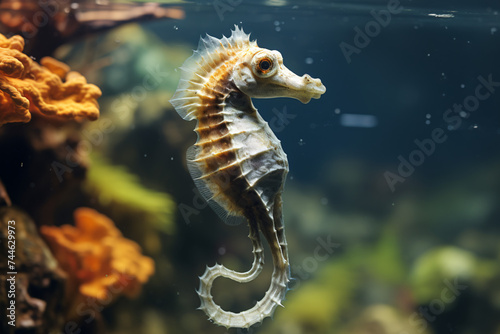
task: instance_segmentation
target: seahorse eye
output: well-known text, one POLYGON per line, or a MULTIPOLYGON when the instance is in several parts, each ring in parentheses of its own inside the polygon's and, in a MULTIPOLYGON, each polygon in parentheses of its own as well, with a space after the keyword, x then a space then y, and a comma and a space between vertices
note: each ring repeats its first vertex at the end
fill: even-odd
POLYGON ((267 73, 271 68, 272 64, 270 60, 267 58, 263 58, 265 59, 260 60, 259 65, 260 70, 264 73, 267 73))
POLYGON ((276 57, 271 53, 267 51, 263 51, 256 54, 252 61, 252 69, 255 75, 261 78, 267 78, 272 76, 277 73, 278 67, 278 63, 276 57))

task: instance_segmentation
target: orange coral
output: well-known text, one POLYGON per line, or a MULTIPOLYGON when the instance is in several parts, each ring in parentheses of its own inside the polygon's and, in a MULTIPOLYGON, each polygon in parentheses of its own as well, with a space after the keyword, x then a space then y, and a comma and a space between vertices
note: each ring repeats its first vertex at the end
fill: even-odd
POLYGON ((122 293, 130 297, 136 295, 142 286, 154 272, 154 263, 151 258, 141 255, 141 250, 138 244, 123 237, 121 233, 109 218, 90 208, 78 208, 74 213, 76 226, 64 225, 59 227, 41 226, 41 233, 48 242, 61 266, 76 282, 79 293, 84 296, 109 301, 122 293))
POLYGON ((28 122, 31 118, 31 112, 38 113, 46 117, 67 120, 74 119, 79 121, 83 119, 96 120, 99 115, 99 109, 96 99, 101 96, 101 90, 96 86, 88 83, 82 75, 76 72, 70 72, 68 66, 50 57, 41 58, 41 65, 35 62, 22 52, 24 45, 24 39, 19 36, 14 36, 9 39, 0 33, 0 125, 11 122, 28 122))

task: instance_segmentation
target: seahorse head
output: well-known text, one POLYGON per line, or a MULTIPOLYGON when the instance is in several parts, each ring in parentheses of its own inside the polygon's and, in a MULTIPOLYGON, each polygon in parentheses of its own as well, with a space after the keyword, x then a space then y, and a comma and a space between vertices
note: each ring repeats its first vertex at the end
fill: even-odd
POLYGON ((320 79, 315 79, 308 75, 298 76, 283 65, 283 58, 280 52, 257 47, 253 47, 234 65, 232 77, 234 82, 241 91, 251 97, 262 98, 288 97, 297 99, 304 103, 308 103, 313 98, 317 99, 327 91, 320 79))

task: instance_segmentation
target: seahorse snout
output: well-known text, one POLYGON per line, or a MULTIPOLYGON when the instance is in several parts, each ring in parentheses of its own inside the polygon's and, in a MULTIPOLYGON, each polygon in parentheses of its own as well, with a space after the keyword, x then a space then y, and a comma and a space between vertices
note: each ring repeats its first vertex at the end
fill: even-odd
POLYGON ((309 74, 306 74, 301 77, 304 81, 305 85, 305 90, 310 94, 310 98, 304 102, 304 101, 300 100, 305 103, 309 102, 311 98, 318 99, 326 92, 326 87, 322 84, 321 80, 316 78, 312 78, 309 74))

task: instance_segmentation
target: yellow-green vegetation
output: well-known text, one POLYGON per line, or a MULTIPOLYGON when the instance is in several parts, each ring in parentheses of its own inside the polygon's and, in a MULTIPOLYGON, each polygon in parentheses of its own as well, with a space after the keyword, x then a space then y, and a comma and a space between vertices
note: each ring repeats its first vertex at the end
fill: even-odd
POLYGON ((457 280, 463 283, 470 282, 472 277, 476 275, 476 270, 478 261, 472 253, 455 247, 448 246, 431 250, 418 259, 413 268, 411 278, 412 289, 416 300, 421 304, 428 303, 433 299, 439 297, 445 285, 445 280, 452 281, 457 280))
POLYGON ((85 184, 85 190, 97 199, 100 205, 107 207, 120 207, 127 211, 133 211, 146 220, 153 223, 159 228, 167 233, 172 233, 174 228, 173 217, 175 206, 173 201, 168 194, 148 189, 141 185, 139 178, 135 175, 130 173, 125 167, 112 165, 99 155, 95 154, 92 157, 92 164, 88 171, 87 178, 85 184))
POLYGON ((352 305, 353 294, 358 283, 357 273, 351 271, 346 261, 339 261, 328 264, 320 271, 315 279, 309 282, 302 284, 297 291, 290 291, 287 298, 285 309, 277 313, 275 321, 273 325, 274 329, 282 328, 283 323, 303 328, 307 328, 312 333, 327 333, 334 323, 338 321, 341 313, 352 305))
POLYGON ((269 333, 283 333, 301 328, 295 333, 329 333, 332 329, 342 327, 342 315, 353 314, 361 311, 356 302, 356 295, 365 293, 363 289, 366 282, 375 281, 378 286, 389 286, 402 284, 406 278, 405 271, 405 266, 400 256, 400 248, 397 241, 396 234, 392 229, 386 228, 378 242, 372 246, 353 246, 340 256, 333 254, 331 259, 316 273, 312 273, 315 277, 309 281, 300 282, 297 290, 288 292, 285 309, 279 310, 276 315, 275 322, 269 326, 269 333))
POLYGON ((406 278, 407 269, 401 257, 401 253, 397 234, 393 228, 389 224, 386 228, 380 239, 372 251, 367 254, 369 260, 365 262, 369 267, 371 272, 375 278, 382 282, 389 284, 401 284, 406 278))

